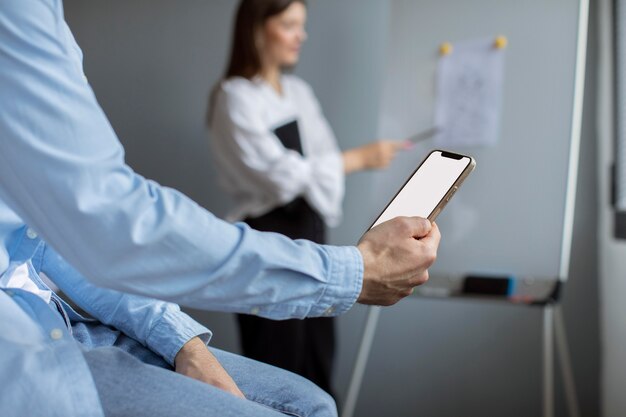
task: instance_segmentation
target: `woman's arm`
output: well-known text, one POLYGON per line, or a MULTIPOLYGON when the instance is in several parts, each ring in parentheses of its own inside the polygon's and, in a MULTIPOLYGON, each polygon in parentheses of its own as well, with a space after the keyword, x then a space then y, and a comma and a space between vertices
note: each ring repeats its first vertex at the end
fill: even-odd
POLYGON ((345 174, 366 170, 386 168, 394 158, 397 152, 402 149, 406 148, 406 142, 394 140, 380 140, 375 142, 365 145, 347 150, 342 153, 345 174))

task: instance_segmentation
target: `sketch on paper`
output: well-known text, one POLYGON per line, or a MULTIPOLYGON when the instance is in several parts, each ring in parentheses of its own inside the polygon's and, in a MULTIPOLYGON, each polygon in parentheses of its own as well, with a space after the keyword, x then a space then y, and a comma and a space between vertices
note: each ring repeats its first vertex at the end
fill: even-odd
POLYGON ((487 40, 475 40, 456 43, 450 53, 442 56, 438 65, 437 82, 437 100, 435 116, 435 122, 439 132, 435 140, 435 145, 446 148, 481 146, 495 145, 498 139, 504 66, 504 49, 495 48, 493 39, 487 40))

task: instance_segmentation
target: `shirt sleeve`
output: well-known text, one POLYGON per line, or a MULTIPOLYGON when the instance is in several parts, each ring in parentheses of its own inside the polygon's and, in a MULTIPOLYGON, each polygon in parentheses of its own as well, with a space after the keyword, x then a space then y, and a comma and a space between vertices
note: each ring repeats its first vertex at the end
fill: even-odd
POLYGON ((242 224, 232 225, 220 220, 182 194, 141 177, 125 164, 123 149, 78 66, 72 56, 59 1, 0 0, 0 146, 0 198, 86 278, 97 285, 204 309, 254 313, 275 319, 339 314, 352 306, 359 294, 362 282, 362 260, 357 248, 316 245, 306 241, 293 241, 276 234, 256 232, 242 224))
POLYGON ((175 356, 185 343, 197 336, 207 344, 213 334, 209 330, 181 311, 178 305, 140 296, 122 293, 117 291, 97 287, 89 282, 48 245, 43 248, 41 271, 49 278, 75 303, 94 318, 105 324, 112 326, 148 347, 154 352, 162 356, 170 365, 174 365, 175 356))

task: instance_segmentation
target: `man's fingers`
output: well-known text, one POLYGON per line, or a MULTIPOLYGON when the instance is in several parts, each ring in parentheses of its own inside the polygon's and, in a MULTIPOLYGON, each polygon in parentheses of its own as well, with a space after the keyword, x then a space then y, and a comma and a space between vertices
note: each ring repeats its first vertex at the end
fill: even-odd
POLYGON ((436 248, 439 244, 441 239, 441 236, 440 231, 436 223, 431 223, 429 222, 431 225, 429 232, 425 235, 420 238, 421 242, 428 245, 432 245, 436 248))
POLYGON ((231 388, 230 392, 237 397, 244 399, 246 399, 245 395, 242 392, 238 387, 236 387, 232 389, 231 388))
POLYGON ((425 284, 429 279, 429 272, 426 268, 417 275, 411 278, 407 283, 412 287, 416 287, 425 284))
POLYGON ((418 239, 424 237, 430 233, 432 228, 432 225, 430 221, 424 218, 418 217, 405 217, 406 222, 405 224, 411 237, 418 239))

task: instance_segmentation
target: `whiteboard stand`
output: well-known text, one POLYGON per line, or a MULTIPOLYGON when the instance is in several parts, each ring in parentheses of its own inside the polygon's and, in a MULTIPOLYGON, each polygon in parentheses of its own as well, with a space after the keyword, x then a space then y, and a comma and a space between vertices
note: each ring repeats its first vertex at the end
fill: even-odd
POLYGON ((355 364, 350 380, 347 394, 342 413, 340 417, 353 417, 358 397, 369 355, 373 342, 376 329, 380 314, 381 307, 374 306, 368 308, 366 322, 359 348, 355 364))
POLYGON ((559 364, 562 374, 567 406, 570 417, 580 417, 580 410, 575 387, 575 383, 570 355, 562 313, 560 305, 554 306, 554 327, 556 340, 557 355, 559 359, 559 364))
MULTIPOLYGON (((554 350, 555 344, 563 382, 568 412, 570 417, 580 417, 573 373, 563 318, 560 307, 549 301, 542 306, 543 312, 543 338, 542 342, 543 358, 542 364, 543 406, 543 417, 554 417, 555 404, 554 357, 554 350)), ((348 390, 341 417, 353 417, 355 410, 367 363, 373 342, 380 315, 380 307, 369 307, 364 329, 354 367, 349 383, 348 390)))
POLYGON ((547 303, 543 308, 543 417, 554 417, 554 346, 554 330, 553 325, 554 321, 553 314, 553 306, 547 303))
MULTIPOLYGON (((564 323, 558 300, 564 282, 569 273, 579 159, 585 77, 589 10, 589 0, 579 0, 575 59, 574 94, 572 105, 565 211, 563 218, 563 230, 558 279, 544 280, 528 277, 518 280, 522 285, 515 285, 515 295, 520 299, 531 300, 531 304, 539 306, 543 309, 543 375, 543 417, 554 417, 555 394, 554 385, 554 354, 556 349, 563 380, 567 407, 570 417, 580 416, 564 323)), ((367 362, 373 342, 380 313, 380 307, 369 307, 366 322, 349 386, 341 417, 353 417, 367 362)), ((432 275, 429 284, 415 289, 415 295, 448 297, 460 295, 464 277, 453 276, 441 277, 435 280, 432 275)))
POLYGON ((559 365, 564 387, 564 393, 569 417, 580 417, 580 411, 576 392, 573 372, 562 312, 560 305, 546 304, 543 308, 543 411, 544 417, 554 417, 555 404, 554 357, 554 347, 556 343, 556 354, 559 360, 559 365))

